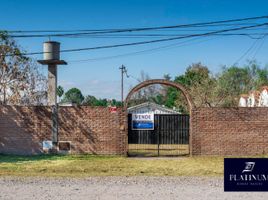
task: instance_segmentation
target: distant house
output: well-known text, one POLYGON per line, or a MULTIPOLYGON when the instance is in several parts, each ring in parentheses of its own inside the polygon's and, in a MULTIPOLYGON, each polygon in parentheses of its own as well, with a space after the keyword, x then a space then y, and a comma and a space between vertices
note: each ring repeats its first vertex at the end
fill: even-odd
POLYGON ((128 109, 128 113, 133 114, 131 113, 148 114, 179 114, 181 113, 173 109, 168 108, 164 106, 159 105, 151 102, 146 102, 144 103, 130 107, 128 109))
POLYGON ((259 105, 257 106, 262 107, 268 107, 268 86, 264 86, 261 88, 259 100, 259 105))
POLYGON ((68 102, 62 102, 58 103, 59 106, 64 107, 77 106, 77 104, 76 103, 68 102))
POLYGON ((254 90, 256 91, 250 91, 249 94, 244 94, 240 95, 239 103, 238 106, 241 107, 268 107, 268 86, 265 86, 261 87, 260 91, 254 90))
POLYGON ((257 107, 259 105, 259 101, 260 93, 259 91, 250 91, 248 96, 247 103, 247 107, 257 107))
POLYGON ((248 95, 247 94, 243 94, 240 96, 239 103, 239 107, 247 107, 248 95))

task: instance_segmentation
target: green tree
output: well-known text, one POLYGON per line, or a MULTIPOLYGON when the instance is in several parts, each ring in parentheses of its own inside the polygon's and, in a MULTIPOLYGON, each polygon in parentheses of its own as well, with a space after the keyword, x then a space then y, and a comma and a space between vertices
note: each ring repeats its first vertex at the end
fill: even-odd
POLYGON ((111 102, 111 106, 121 107, 122 106, 122 102, 120 101, 115 100, 117 99, 112 99, 111 102))
POLYGON ((121 101, 118 101, 114 99, 110 100, 104 99, 97 99, 96 97, 89 95, 87 95, 83 101, 82 103, 83 105, 94 106, 105 106, 103 107, 112 106, 118 106, 116 107, 122 106, 122 105, 121 101))
POLYGON ((57 88, 57 95, 61 100, 62 95, 63 97, 64 92, 64 88, 63 87, 59 85, 57 88))
POLYGON ((87 95, 83 101, 82 103, 83 105, 92 106, 97 106, 98 104, 98 99, 96 97, 89 95, 87 95))
POLYGON ((267 68, 262 68, 254 61, 250 61, 243 67, 233 66, 228 68, 226 67, 223 68, 221 73, 218 76, 218 82, 217 93, 220 99, 222 99, 220 106, 237 106, 239 96, 244 93, 248 93, 251 90, 258 90, 262 86, 268 84, 268 72, 267 68))
POLYGON ((97 107, 98 106, 102 106, 107 107, 108 105, 108 101, 105 97, 105 99, 99 99, 97 107))
POLYGON ((68 102, 75 103, 79 105, 83 102, 84 98, 84 96, 83 96, 81 91, 79 89, 75 88, 72 88, 70 89, 66 92, 62 101, 63 102, 68 102))
MULTIPOLYGON (((191 96, 196 106, 201 107, 209 107, 213 106, 216 101, 216 94, 214 90, 216 86, 216 80, 214 76, 210 72, 207 67, 199 63, 194 63, 187 68, 185 74, 175 77, 174 81, 183 85, 187 89, 191 96)), ((188 108, 186 100, 181 91, 178 91, 174 89, 169 89, 168 94, 168 100, 165 104, 169 107, 174 106, 178 107, 181 112, 188 112, 188 108)))

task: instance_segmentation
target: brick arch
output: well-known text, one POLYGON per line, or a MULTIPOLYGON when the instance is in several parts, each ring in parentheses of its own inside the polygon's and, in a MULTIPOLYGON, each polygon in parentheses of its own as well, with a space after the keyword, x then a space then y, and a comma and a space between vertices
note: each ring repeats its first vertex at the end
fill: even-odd
POLYGON ((150 85, 159 84, 164 85, 171 86, 176 88, 182 92, 187 101, 188 106, 189 110, 190 113, 192 109, 195 108, 194 102, 193 102, 191 97, 189 93, 186 88, 182 85, 178 83, 177 83, 162 79, 152 79, 150 80, 144 81, 140 83, 133 88, 131 90, 128 94, 125 100, 125 102, 124 106, 125 110, 127 109, 128 105, 128 103, 133 94, 141 89, 150 85))
MULTIPOLYGON (((124 107, 125 112, 126 116, 126 121, 127 123, 127 111, 128 103, 133 94, 141 89, 150 85, 158 84, 165 85, 177 88, 179 90, 182 92, 187 101, 188 106, 189 110, 190 117, 190 121, 189 140, 189 152, 191 157, 192 155, 192 142, 192 132, 193 128, 192 118, 192 112, 195 108, 195 105, 189 93, 186 88, 182 85, 178 83, 177 83, 162 79, 153 79, 145 81, 144 81, 140 83, 133 88, 131 90, 128 94, 125 100, 124 107)), ((128 128, 125 129, 125 131, 128 132, 128 128)), ((128 143, 127 140, 127 136, 126 139, 126 144, 128 143)), ((126 127, 128 127, 127 124, 126 125, 126 127)))

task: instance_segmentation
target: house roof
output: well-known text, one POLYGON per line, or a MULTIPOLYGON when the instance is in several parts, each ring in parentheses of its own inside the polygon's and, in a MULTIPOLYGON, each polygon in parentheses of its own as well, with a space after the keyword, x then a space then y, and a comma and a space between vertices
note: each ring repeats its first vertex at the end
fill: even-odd
POLYGON ((144 103, 130 107, 128 108, 128 112, 129 112, 145 107, 150 107, 166 112, 175 114, 179 114, 181 113, 177 111, 166 107, 162 105, 163 106, 150 102, 146 102, 144 103))
POLYGON ((247 98, 248 98, 248 94, 241 94, 240 97, 247 98))
POLYGON ((261 91, 266 90, 268 91, 268 86, 262 86, 261 89, 261 91))
POLYGON ((252 91, 250 91, 249 94, 249 96, 252 95, 254 96, 255 99, 256 97, 259 98, 260 94, 260 92, 256 90, 252 91))

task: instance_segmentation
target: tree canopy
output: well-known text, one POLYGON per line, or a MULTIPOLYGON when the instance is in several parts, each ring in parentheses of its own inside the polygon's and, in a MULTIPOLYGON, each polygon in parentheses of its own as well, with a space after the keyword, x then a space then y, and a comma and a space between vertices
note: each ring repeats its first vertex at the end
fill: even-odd
POLYGON ((24 56, 24 52, 20 46, 4 31, 0 31, 0 104, 46 104, 46 79, 44 75, 40 71, 36 63, 32 61, 29 57, 24 56))
MULTIPOLYGON (((67 103, 65 102, 75 103, 79 105, 94 106, 101 106, 105 107, 110 106, 118 106, 116 107, 122 106, 122 104, 121 102, 114 99, 109 100, 105 98, 103 99, 99 99, 94 96, 90 95, 86 95, 85 98, 81 91, 77 88, 71 88, 64 94, 64 98, 61 101, 61 103, 67 103)), ((62 89, 64 92, 63 88, 62 89)))
POLYGON ((65 94, 62 100, 62 102, 66 102, 75 103, 79 105, 81 104, 84 99, 84 97, 81 91, 77 88, 72 88, 68 90, 65 94))
MULTIPOLYGON (((251 90, 258 90, 261 86, 268 85, 268 70, 266 67, 262 68, 258 65, 256 61, 250 61, 244 66, 240 66, 222 67, 221 71, 217 74, 214 74, 209 71, 208 67, 200 63, 193 63, 187 68, 184 74, 176 76, 173 80, 170 75, 164 75, 164 79, 176 82, 182 84, 188 91, 197 107, 237 107, 239 96, 244 93, 247 93, 251 90)), ((156 103, 170 108, 174 108, 184 113, 188 113, 188 108, 186 100, 182 93, 175 88, 167 86, 155 87, 150 87, 150 90, 147 89, 147 93, 138 92, 131 101, 132 105, 135 104, 146 101, 152 101, 156 103)), ((149 78, 149 75, 145 76, 149 78)))

